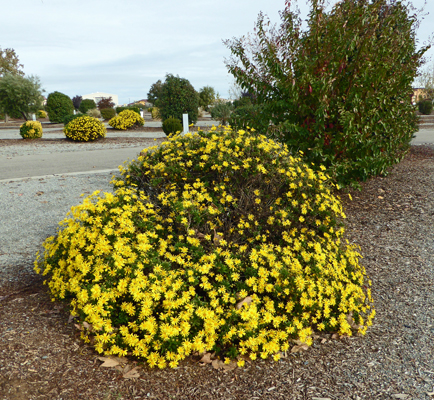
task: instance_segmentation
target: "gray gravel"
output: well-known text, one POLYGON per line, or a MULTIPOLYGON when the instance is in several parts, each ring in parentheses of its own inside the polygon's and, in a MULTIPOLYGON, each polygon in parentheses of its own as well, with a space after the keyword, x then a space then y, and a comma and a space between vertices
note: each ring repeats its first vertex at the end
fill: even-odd
POLYGON ((106 191, 112 191, 112 187, 109 183, 112 174, 105 173, 101 174, 96 174, 54 176, 37 179, 29 179, 5 182, 0 182, 0 218, 1 222, 0 237, 0 287, 5 280, 13 281, 20 278, 21 274, 26 274, 32 269, 36 251, 40 249, 45 238, 55 234, 59 223, 65 216, 72 206, 79 204, 82 200, 81 194, 89 195, 96 190, 106 191))

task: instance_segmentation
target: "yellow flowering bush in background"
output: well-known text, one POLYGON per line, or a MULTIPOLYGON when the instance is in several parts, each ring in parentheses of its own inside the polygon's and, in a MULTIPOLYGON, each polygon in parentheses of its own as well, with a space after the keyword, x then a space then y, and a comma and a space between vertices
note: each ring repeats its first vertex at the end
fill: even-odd
POLYGON ((47 118, 47 113, 43 110, 38 110, 37 114, 38 118, 47 118))
POLYGON ((21 135, 23 139, 32 139, 41 138, 43 133, 42 124, 38 121, 27 121, 21 125, 20 128, 20 135, 21 135))
POLYGON ((134 111, 130 110, 121 111, 117 116, 110 119, 108 123, 112 128, 119 130, 126 130, 134 127, 143 126, 144 124, 144 120, 139 114, 134 111))
POLYGON ((99 120, 90 116, 84 115, 75 118, 65 125, 64 130, 65 136, 70 139, 76 141, 83 141, 81 142, 93 141, 100 138, 104 138, 106 135, 106 129, 103 123, 99 120))
POLYGON ((350 336, 355 330, 364 335, 375 314, 367 278, 356 248, 345 242, 342 221, 344 216, 340 202, 333 194, 334 187, 323 172, 316 173, 298 157, 291 156, 285 146, 251 133, 213 128, 210 132, 174 136, 159 146, 143 150, 137 159, 121 167, 121 175, 112 179, 116 192, 102 195, 96 192, 71 210, 71 214, 63 221, 57 235, 46 240, 44 255, 35 261, 36 272, 45 274, 52 298, 69 300, 74 315, 89 324, 82 334, 85 341, 90 341, 98 352, 107 355, 131 355, 145 360, 152 367, 175 367, 191 353, 214 352, 227 362, 236 358, 240 367, 245 362, 242 356, 279 359, 279 352, 287 350, 295 338, 310 345, 314 331, 331 331, 350 336))

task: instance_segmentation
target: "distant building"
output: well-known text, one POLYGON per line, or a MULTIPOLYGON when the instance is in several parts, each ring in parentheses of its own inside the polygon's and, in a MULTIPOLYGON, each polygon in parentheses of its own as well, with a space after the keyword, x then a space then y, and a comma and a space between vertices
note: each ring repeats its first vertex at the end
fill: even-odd
POLYGON ((111 97, 112 98, 112 102, 115 103, 115 106, 119 106, 118 95, 107 93, 99 92, 95 92, 97 93, 93 93, 85 95, 82 96, 82 99, 91 99, 95 101, 95 103, 97 103, 104 98, 107 98, 111 97))

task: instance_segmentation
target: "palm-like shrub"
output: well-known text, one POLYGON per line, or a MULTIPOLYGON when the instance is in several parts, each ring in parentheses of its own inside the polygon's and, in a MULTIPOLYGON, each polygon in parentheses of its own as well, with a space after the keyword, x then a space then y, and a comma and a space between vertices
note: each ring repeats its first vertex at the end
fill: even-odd
POLYGON ((144 119, 140 115, 133 111, 129 109, 122 111, 115 117, 109 120, 108 124, 113 128, 119 130, 125 130, 130 129, 134 127, 139 127, 144 125, 144 119))
POLYGON ((20 135, 21 135, 23 139, 32 139, 41 138, 43 133, 42 124, 38 121, 27 121, 20 126, 20 135))
POLYGON ((145 150, 126 167, 121 167, 121 176, 113 181, 117 191, 100 196, 97 192, 72 209, 71 217, 63 221, 58 236, 46 239, 44 258, 36 261, 35 269, 49 276, 47 283, 53 297, 70 301, 73 314, 92 326, 81 335, 87 342, 91 339, 99 353, 119 355, 131 354, 146 360, 150 366, 174 367, 191 353, 209 351, 227 359, 239 358, 239 365, 243 365, 242 355, 279 358, 279 352, 289 349, 292 338, 311 344, 314 330, 337 331, 348 336, 355 329, 364 334, 375 313, 364 269, 359 263, 359 255, 353 246, 343 244, 342 209, 324 172, 316 173, 298 157, 291 157, 286 147, 260 136, 253 136, 245 132, 214 131, 206 136, 201 133, 174 136, 160 146, 145 150))
POLYGON ((66 125, 65 124, 64 130, 65 136, 70 139, 76 141, 93 141, 100 138, 104 138, 106 134, 106 129, 103 123, 97 119, 87 115, 83 115, 75 118, 66 125))

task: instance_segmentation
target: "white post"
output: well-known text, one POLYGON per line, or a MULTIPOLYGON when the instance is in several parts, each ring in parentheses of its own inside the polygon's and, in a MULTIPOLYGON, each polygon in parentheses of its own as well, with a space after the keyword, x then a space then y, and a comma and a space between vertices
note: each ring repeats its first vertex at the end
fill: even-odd
POLYGON ((36 115, 34 114, 32 114, 32 120, 35 121, 36 121, 36 115))
POLYGON ((141 108, 140 113, 140 115, 143 119, 144 113, 142 109, 141 108))
POLYGON ((184 134, 188 133, 189 129, 188 116, 188 114, 183 114, 183 134, 184 134))

